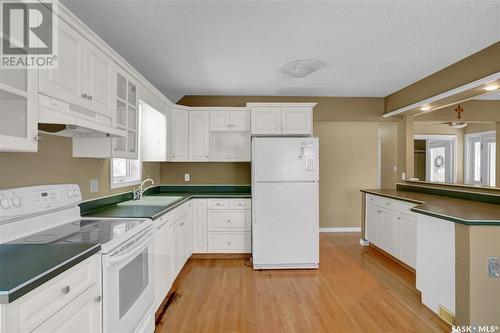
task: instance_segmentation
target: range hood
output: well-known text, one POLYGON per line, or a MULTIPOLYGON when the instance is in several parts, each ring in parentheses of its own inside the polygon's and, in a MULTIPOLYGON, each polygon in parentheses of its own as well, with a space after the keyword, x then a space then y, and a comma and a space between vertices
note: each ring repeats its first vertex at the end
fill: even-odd
POLYGON ((122 137, 126 136, 126 131, 111 127, 112 121, 111 117, 102 115, 92 111, 40 94, 39 95, 38 129, 42 132, 60 136, 79 138, 94 138, 117 137, 122 137))

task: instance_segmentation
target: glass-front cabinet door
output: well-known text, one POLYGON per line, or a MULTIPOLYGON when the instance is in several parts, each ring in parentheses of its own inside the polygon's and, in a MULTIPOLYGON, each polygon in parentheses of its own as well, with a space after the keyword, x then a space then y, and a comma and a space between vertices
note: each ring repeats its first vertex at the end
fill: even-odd
POLYGON ((36 152, 38 147, 37 136, 37 100, 37 72, 33 70, 21 69, 0 69, 0 151, 36 152))
POLYGON ((121 158, 138 159, 138 129, 137 86, 134 80, 125 73, 121 71, 117 71, 116 78, 116 101, 115 105, 116 111, 116 127, 125 131, 127 136, 113 139, 113 156, 121 158))

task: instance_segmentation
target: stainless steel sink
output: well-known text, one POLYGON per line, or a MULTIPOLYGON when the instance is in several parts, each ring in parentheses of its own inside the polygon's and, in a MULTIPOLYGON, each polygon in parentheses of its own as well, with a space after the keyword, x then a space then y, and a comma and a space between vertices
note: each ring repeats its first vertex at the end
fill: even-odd
POLYGON ((169 205, 182 198, 182 196, 153 196, 151 197, 145 197, 141 199, 137 200, 133 200, 122 202, 117 205, 121 206, 133 206, 137 205, 150 206, 165 206, 169 205))

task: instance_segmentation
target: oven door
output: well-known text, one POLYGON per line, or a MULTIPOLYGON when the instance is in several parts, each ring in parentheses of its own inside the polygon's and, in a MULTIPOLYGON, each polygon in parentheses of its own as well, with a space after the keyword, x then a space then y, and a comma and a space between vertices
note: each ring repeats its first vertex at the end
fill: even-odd
POLYGON ((154 285, 153 228, 148 228, 122 245, 118 249, 103 256, 103 320, 104 332, 117 332, 121 333, 136 332, 140 323, 144 322, 145 318, 149 316, 153 322, 152 305, 154 298, 154 285))

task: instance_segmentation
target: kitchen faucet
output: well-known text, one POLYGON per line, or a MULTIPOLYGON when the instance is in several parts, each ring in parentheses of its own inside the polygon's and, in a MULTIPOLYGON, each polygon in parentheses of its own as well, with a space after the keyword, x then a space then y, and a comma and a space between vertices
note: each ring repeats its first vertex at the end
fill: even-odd
POLYGON ((145 180, 144 180, 137 189, 133 190, 133 199, 136 200, 141 199, 145 196, 143 196, 144 192, 150 188, 155 184, 153 180, 149 178, 145 180), (148 186, 149 187, 144 188, 144 184, 148 182, 148 181, 152 183, 148 186))

